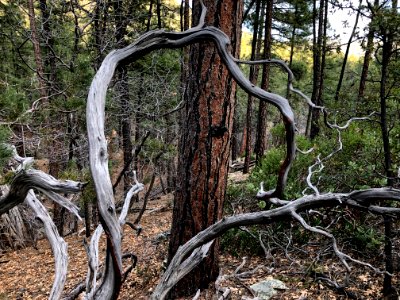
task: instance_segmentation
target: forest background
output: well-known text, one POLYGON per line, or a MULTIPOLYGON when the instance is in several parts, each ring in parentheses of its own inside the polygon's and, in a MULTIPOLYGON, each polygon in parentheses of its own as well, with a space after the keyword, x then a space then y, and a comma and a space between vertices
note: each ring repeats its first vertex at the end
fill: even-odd
MULTIPOLYGON (((236 26, 242 28, 240 58, 244 60, 276 59, 285 61, 294 74, 293 86, 308 96, 314 105, 325 107, 329 112, 329 122, 344 127, 335 130, 326 125, 322 111, 314 109, 299 96, 290 91, 287 72, 278 64, 241 65, 242 70, 254 84, 288 99, 296 114, 297 147, 308 152, 298 154, 288 178, 284 199, 297 199, 308 193, 349 193, 353 191, 388 186, 398 189, 400 172, 399 147, 399 32, 400 20, 397 0, 358 1, 269 1, 253 0, 243 2, 243 17, 236 26), (345 42, 332 29, 334 12, 349 14, 351 22, 342 23, 351 33, 345 42), (350 45, 358 45, 357 55, 350 54, 350 45)), ((37 167, 57 178, 88 182, 87 186, 77 201, 84 215, 88 233, 92 222, 97 224, 96 197, 90 174, 85 113, 87 95, 91 81, 106 55, 113 49, 126 47, 144 33, 156 29, 183 31, 191 27, 189 1, 97 1, 84 0, 56 1, 37 0, 15 1, 0 0, 0 29, 2 62, 0 66, 0 145, 13 144, 19 156, 37 158, 37 167)), ((114 189, 121 200, 134 182, 133 169, 137 172, 138 179, 152 189, 166 194, 174 191, 176 186, 180 138, 183 133, 184 95, 188 73, 189 52, 186 48, 181 50, 158 50, 131 64, 127 64, 118 69, 108 90, 106 106, 106 134, 114 189)), ((262 181, 266 191, 276 187, 281 162, 285 159, 286 147, 285 129, 279 111, 271 105, 265 105, 238 88, 235 94, 235 108, 231 138, 230 169, 249 174, 246 181, 227 185, 225 213, 271 209, 269 201, 254 198, 262 181)), ((398 238, 397 222, 390 217, 351 213, 346 209, 323 211, 324 217, 309 216, 309 221, 316 226, 332 227, 337 238, 360 258, 392 273, 400 267, 399 254, 396 245, 398 238)), ((221 250, 256 254, 260 249, 257 239, 248 244, 254 234, 264 240, 260 245, 267 245, 272 233, 266 234, 265 228, 253 227, 244 231, 233 229, 221 239, 221 250)), ((312 234, 283 222, 276 225, 276 235, 294 231, 291 243, 308 244, 312 234)), ((11 183, 14 175, 8 164, 12 153, 7 146, 0 146, 1 185, 11 183)), ((29 245, 29 240, 15 240, 4 223, 0 230, 0 249, 4 251, 29 245)), ((69 227, 66 210, 54 203, 51 215, 62 237, 69 227)), ((391 294, 396 287, 386 275, 384 293, 391 294)), ((396 208, 397 203, 390 203, 389 207, 396 208)))

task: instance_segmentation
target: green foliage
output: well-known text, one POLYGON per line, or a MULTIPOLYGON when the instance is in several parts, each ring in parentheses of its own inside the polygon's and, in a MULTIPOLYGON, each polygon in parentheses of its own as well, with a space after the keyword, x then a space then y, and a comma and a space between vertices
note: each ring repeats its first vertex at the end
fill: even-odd
POLYGON ((252 227, 247 229, 256 236, 253 236, 239 228, 234 228, 229 230, 224 234, 222 235, 221 240, 220 246, 222 251, 230 253, 232 255, 237 257, 248 254, 256 255, 260 255, 264 252, 257 238, 258 236, 257 227, 252 227))
POLYGON ((76 162, 72 160, 68 164, 66 168, 59 174, 59 178, 63 179, 67 179, 87 183, 80 197, 80 202, 82 208, 85 203, 91 203, 96 200, 96 195, 94 183, 89 169, 79 170, 76 165, 76 162))
POLYGON ((307 78, 308 72, 308 67, 306 62, 296 60, 292 62, 291 70, 294 76, 296 81, 299 81, 303 79, 307 78))
POLYGON ((384 237, 380 233, 376 231, 376 229, 370 226, 365 226, 361 225, 356 227, 354 232, 354 230, 350 232, 352 234, 350 238, 352 245, 356 246, 357 250, 364 251, 366 250, 370 252, 374 252, 378 251, 384 242, 384 237))
POLYGON ((0 170, 1 170, 10 158, 12 154, 12 150, 7 146, 7 143, 9 136, 10 133, 8 129, 4 127, 0 126, 0 170))
POLYGON ((384 236, 382 232, 379 232, 379 227, 370 226, 369 221, 364 220, 361 222, 357 222, 345 220, 337 225, 332 232, 335 236, 341 240, 343 244, 348 244, 352 248, 358 250, 362 255, 367 256, 376 254, 376 252, 380 250, 384 243, 384 236))
MULTIPOLYGON (((365 126, 361 127, 353 125, 343 132, 341 137, 343 145, 343 149, 324 162, 324 168, 321 173, 316 173, 312 178, 312 182, 317 185, 321 191, 347 192, 356 189, 362 189, 370 187, 378 187, 385 184, 385 179, 375 175, 383 172, 382 167, 376 160, 376 156, 379 151, 379 133, 372 130, 365 130, 365 126)), ((306 154, 298 154, 289 175, 286 192, 287 199, 294 199, 301 196, 303 190, 307 187, 306 182, 306 178, 308 174, 308 167, 314 163, 319 154, 322 160, 339 147, 338 137, 333 130, 329 135, 319 137, 312 142, 301 136, 297 136, 297 145, 299 149, 307 150, 313 147, 313 152, 306 154)), ((281 163, 285 156, 285 147, 282 145, 277 147, 270 149, 262 160, 259 166, 255 168, 250 177, 248 185, 252 187, 258 186, 262 180, 266 190, 273 189, 277 181, 277 175, 281 163)), ((284 138, 282 128, 278 127, 271 132, 274 140, 280 140, 284 138)))

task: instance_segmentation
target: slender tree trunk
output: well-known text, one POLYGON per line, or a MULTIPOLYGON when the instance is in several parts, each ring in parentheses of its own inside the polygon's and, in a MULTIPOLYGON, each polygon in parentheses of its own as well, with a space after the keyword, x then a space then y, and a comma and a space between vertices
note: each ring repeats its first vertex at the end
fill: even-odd
POLYGON ((47 3, 47 0, 40 0, 40 8, 42 16, 42 25, 43 29, 42 36, 44 40, 44 48, 46 53, 44 65, 44 69, 47 75, 47 85, 48 83, 47 92, 49 95, 57 93, 57 77, 56 57, 54 51, 54 38, 51 26, 52 22, 50 19, 50 10, 47 3))
POLYGON ((359 9, 357 13, 352 32, 349 39, 348 43, 346 47, 345 55, 343 61, 339 78, 338 84, 336 90, 334 99, 337 101, 339 98, 339 96, 344 76, 346 66, 348 58, 350 48, 352 43, 353 37, 356 31, 361 10, 362 0, 360 0, 359 5, 359 9))
MULTIPOLYGON (((246 115, 246 133, 244 136, 246 137, 245 142, 245 157, 243 171, 244 174, 249 172, 250 167, 250 163, 252 151, 252 127, 253 105, 253 96, 248 94, 248 99, 246 115)), ((253 34, 251 52, 251 60, 255 60, 257 56, 257 48, 260 43, 257 43, 259 35, 259 27, 261 19, 261 0, 257 0, 256 4, 255 17, 253 27, 253 34)), ((249 79, 253 84, 257 84, 259 66, 255 65, 251 65, 249 79)))
POLYGON ((238 113, 237 115, 236 110, 235 108, 235 112, 233 124, 232 141, 232 150, 231 159, 232 161, 236 161, 239 153, 239 137, 238 139, 239 131, 239 126, 238 113))
MULTIPOLYGON (((59 203, 54 202, 53 207, 53 220, 61 237, 64 235, 64 216, 66 212, 65 208, 58 204, 59 203)), ((60 149, 56 140, 53 140, 52 145, 53 154, 54 156, 49 159, 49 174, 56 178, 58 178, 58 177, 60 170, 60 164, 58 160, 58 153, 63 150, 60 149)))
MULTIPOLYGON (((125 65, 120 65, 116 71, 116 76, 118 80, 117 90, 118 89, 121 120, 120 122, 121 128, 123 155, 123 161, 124 167, 128 162, 132 161, 132 157, 133 147, 131 139, 132 135, 131 122, 132 113, 130 107, 130 101, 127 68, 125 65)), ((127 31, 127 25, 126 18, 123 7, 123 0, 118 0, 113 2, 113 5, 115 17, 115 27, 116 29, 115 34, 117 47, 121 48, 127 45, 125 38, 127 31)), ((130 176, 132 173, 132 168, 128 168, 124 176, 124 192, 126 192, 130 189, 131 183, 130 176)))
MULTIPOLYGON (((314 104, 319 105, 320 97, 321 75, 321 57, 323 38, 322 34, 323 30, 324 8, 325 0, 320 0, 319 12, 318 23, 318 33, 317 30, 317 11, 316 0, 313 0, 313 14, 314 18, 313 35, 313 88, 312 95, 311 99, 314 104)), ((310 137, 312 140, 318 135, 319 131, 319 126, 318 122, 320 113, 319 110, 312 109, 311 114, 310 137)))
MULTIPOLYGON (((390 141, 387 116, 387 99, 389 92, 387 88, 387 83, 389 72, 389 66, 393 52, 394 33, 392 29, 387 29, 385 25, 382 31, 383 36, 382 41, 381 79, 380 82, 380 121, 384 155, 384 164, 387 180, 387 185, 392 187, 394 183, 394 173, 392 169, 392 162, 390 141)), ((394 269, 393 265, 392 244, 391 240, 393 235, 392 228, 392 218, 389 216, 384 216, 385 232, 385 245, 384 249, 385 255, 385 262, 386 272, 393 274, 394 269)), ((384 274, 383 293, 387 299, 395 299, 397 296, 392 284, 392 277, 386 273, 384 274)), ((392 13, 397 15, 397 0, 392 0, 392 13)))
MULTIPOLYGON (((232 143, 231 150, 232 148, 231 155, 231 160, 232 162, 237 160, 239 155, 243 154, 245 150, 245 145, 244 143, 241 147, 240 142, 240 140, 239 135, 240 137, 240 132, 239 115, 236 109, 238 103, 237 102, 237 90, 235 90, 235 104, 233 125, 232 134, 231 145, 232 143)), ((246 139, 242 138, 242 142, 246 139)), ((242 18, 242 23, 243 21, 244 15, 242 18)), ((255 2, 255 0, 252 1, 255 2)))
MULTIPOLYGON (((260 162, 263 156, 266 149, 267 139, 267 135, 266 131, 267 125, 267 103, 263 101, 259 101, 259 108, 257 128, 256 143, 255 149, 256 159, 256 163, 260 162)), ((272 37, 272 24, 273 4, 273 0, 267 0, 266 10, 264 34, 264 59, 271 59, 272 37)), ((270 73, 270 64, 264 64, 263 68, 261 84, 261 88, 267 91, 269 87, 270 73)))
MULTIPOLYGON (((165 166, 167 177, 167 186, 165 190, 168 193, 174 191, 176 187, 177 172, 176 167, 175 157, 171 157, 169 155, 165 162, 165 166)), ((169 145, 174 144, 174 141, 176 134, 175 130, 173 130, 173 126, 174 122, 171 119, 169 115, 168 114, 165 118, 166 125, 167 127, 165 136, 166 144, 169 145)), ((162 184, 162 174, 160 174, 160 181, 162 184)))
POLYGON ((325 77, 326 58, 327 46, 327 36, 328 14, 329 2, 330 1, 326 0, 325 1, 323 9, 324 13, 323 14, 323 21, 322 29, 323 27, 322 36, 322 41, 320 55, 321 59, 320 74, 320 82, 318 96, 318 101, 319 105, 323 105, 323 93, 325 77))
MULTIPOLYGON (((234 97, 236 85, 222 63, 215 47, 210 43, 191 45, 189 67, 189 74, 184 97, 186 103, 184 124, 182 128, 179 155, 177 186, 175 196, 169 253, 169 261, 173 257, 178 248, 195 234, 219 220, 222 216, 231 147, 231 138, 234 108, 234 97)), ((206 24, 211 24, 220 28, 231 38, 232 46, 232 53, 237 57, 240 44, 241 16, 243 12, 243 1, 233 1, 227 0, 217 1, 208 0, 203 2, 208 10, 206 17, 206 24)), ((197 288, 206 288, 211 281, 215 280, 218 275, 218 252, 219 244, 217 240, 210 250, 208 257, 179 283, 173 293, 175 298, 179 295, 187 295, 195 292, 197 288)), ((200 1, 193 1, 193 24, 197 24, 200 16, 200 1)))
POLYGON ((151 0, 149 6, 148 16, 146 25, 146 29, 148 32, 151 28, 151 20, 152 16, 153 12, 152 14, 153 4, 153 0, 151 0))
POLYGON ((97 54, 95 66, 96 71, 101 64, 104 58, 104 44, 105 34, 108 22, 108 2, 101 0, 96 0, 96 3, 94 17, 94 24, 93 28, 94 32, 95 45, 94 45, 97 51, 97 54))
POLYGON ((37 30, 36 23, 35 13, 34 0, 28 0, 28 4, 29 22, 31 33, 31 41, 33 45, 34 55, 36 67, 36 73, 39 85, 39 94, 42 100, 47 101, 47 88, 44 73, 42 55, 40 47, 40 43, 37 30))
MULTIPOLYGON (((368 75, 369 66, 374 48, 374 39, 375 31, 374 26, 373 27, 370 22, 370 24, 369 29, 367 37, 367 43, 366 50, 364 55, 364 59, 360 82, 358 94, 358 100, 359 102, 363 100, 364 98, 366 84, 366 80, 368 75)), ((374 10, 375 8, 376 10, 379 5, 379 0, 375 0, 374 3, 374 10)), ((373 10, 371 18, 371 22, 372 22, 375 16, 375 12, 373 10)))
MULTIPOLYGON (((290 42, 290 51, 289 62, 289 66, 290 70, 292 68, 294 51, 295 41, 295 36, 297 28, 294 24, 292 30, 290 42)), ((290 96, 289 83, 289 74, 288 76, 288 81, 286 97, 288 100, 290 96)), ((296 14, 297 12, 297 6, 296 4, 295 8, 296 14)))
POLYGON ((162 28, 162 24, 161 11, 161 1, 159 0, 157 0, 157 4, 156 8, 157 14, 157 26, 160 30, 162 28))

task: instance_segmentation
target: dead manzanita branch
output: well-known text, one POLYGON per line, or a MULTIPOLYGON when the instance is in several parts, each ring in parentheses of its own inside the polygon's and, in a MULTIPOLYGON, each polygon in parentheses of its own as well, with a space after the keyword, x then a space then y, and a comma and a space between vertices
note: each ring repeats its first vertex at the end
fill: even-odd
POLYGON ((54 256, 55 262, 55 276, 49 299, 60 299, 67 279, 68 263, 68 257, 67 244, 59 234, 55 225, 46 208, 39 200, 33 191, 36 190, 42 192, 51 200, 58 203, 74 214, 81 220, 78 207, 67 199, 57 193, 76 193, 81 191, 85 185, 81 183, 67 180, 61 181, 39 170, 28 169, 33 162, 33 158, 29 157, 22 157, 18 155, 14 147, 10 147, 13 151, 13 158, 18 164, 16 173, 9 186, 2 189, 7 192, 0 197, 0 215, 7 212, 12 208, 24 202, 33 210, 37 218, 42 222, 54 256))
MULTIPOLYGON (((400 190, 389 188, 378 188, 348 193, 331 193, 316 195, 308 195, 292 201, 282 201, 280 207, 266 211, 242 214, 226 217, 202 231, 178 249, 178 250, 153 293, 151 299, 156 300, 160 300, 164 299, 172 287, 178 282, 177 277, 178 270, 184 258, 189 256, 194 250, 213 240, 231 228, 260 224, 269 224, 287 218, 295 218, 307 229, 324 235, 332 239, 332 235, 326 232, 315 231, 314 228, 308 227, 308 224, 301 222, 302 218, 297 217, 300 212, 322 207, 346 206, 365 211, 369 211, 373 213, 376 207, 371 205, 374 202, 389 200, 400 201, 400 190), (371 211, 369 207, 375 207, 371 211)), ((338 250, 336 244, 336 253, 341 261, 348 267, 346 260, 360 264, 371 268, 378 272, 382 272, 370 264, 356 260, 338 250)))

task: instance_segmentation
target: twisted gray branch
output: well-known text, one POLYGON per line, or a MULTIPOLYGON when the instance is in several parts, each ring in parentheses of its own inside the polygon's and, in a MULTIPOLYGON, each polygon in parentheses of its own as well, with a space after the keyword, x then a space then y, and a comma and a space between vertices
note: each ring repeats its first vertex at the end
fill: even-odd
MULTIPOLYGON (((283 206, 271 210, 235 215, 230 217, 226 217, 202 231, 179 248, 177 252, 153 293, 151 299, 164 300, 171 287, 177 283, 176 278, 177 266, 182 265, 182 260, 196 249, 218 237, 231 228, 260 224, 270 224, 276 221, 286 218, 292 218, 297 216, 299 212, 322 207, 345 206, 374 213, 377 207, 370 205, 374 202, 387 200, 400 201, 400 190, 388 188, 378 188, 348 193, 332 193, 317 195, 308 195, 292 201, 284 201, 277 199, 272 199, 283 206)), ((371 265, 353 259, 344 253, 335 251, 335 252, 348 268, 349 267, 345 260, 349 260, 353 262, 360 263, 373 269, 379 271, 371 265)), ((302 223, 300 218, 296 218, 306 229, 311 230, 306 224, 302 223)), ((326 233, 318 232, 331 238, 332 236, 326 233)), ((392 211, 400 216, 400 210, 392 211)))

